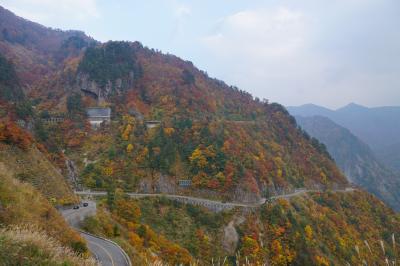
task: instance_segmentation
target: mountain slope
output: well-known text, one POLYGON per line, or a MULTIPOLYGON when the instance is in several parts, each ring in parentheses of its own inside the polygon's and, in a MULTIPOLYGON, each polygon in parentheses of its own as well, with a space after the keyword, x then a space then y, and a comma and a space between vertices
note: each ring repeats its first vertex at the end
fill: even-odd
POLYGON ((24 265, 28 266, 43 265, 60 265, 83 266, 96 265, 96 262, 92 259, 85 259, 70 251, 70 249, 66 248, 53 238, 49 237, 45 232, 37 231, 37 229, 30 229, 18 227, 13 227, 9 229, 0 229, 0 265, 24 265))
POLYGON ((304 138, 293 120, 282 106, 254 100, 249 94, 210 78, 191 64, 173 56, 159 53, 143 47, 139 43, 109 42, 86 50, 81 60, 70 73, 71 79, 65 80, 63 75, 58 76, 56 81, 42 87, 40 93, 46 95, 51 90, 62 94, 57 100, 42 98, 42 102, 36 107, 36 111, 50 111, 63 113, 69 118, 56 127, 44 126, 49 135, 45 142, 46 146, 64 140, 57 149, 66 149, 66 154, 75 160, 83 173, 83 182, 86 186, 105 189, 110 186, 110 179, 116 181, 115 185, 126 189, 153 192, 162 189, 181 190, 177 185, 179 178, 192 180, 193 186, 182 192, 210 195, 243 201, 258 201, 264 194, 274 194, 300 187, 334 188, 346 186, 346 180, 337 169, 332 161, 320 152, 319 148, 304 138), (66 107, 68 100, 78 96, 80 102, 88 107, 98 102, 111 107, 115 114, 113 123, 101 133, 84 127, 85 117, 79 114, 83 108, 77 105, 75 110, 66 107), (160 120, 160 126, 149 131, 143 118, 147 120, 160 120), (102 74, 105 64, 114 70, 102 74), (82 161, 85 157, 94 164, 88 165, 82 161), (156 185, 166 179, 170 185, 156 185), (57 82, 59 87, 49 86, 57 82))
POLYGON ((13 174, 2 161, 0 163, 0 223, 3 226, 30 226, 46 232, 49 235, 61 242, 64 246, 68 246, 79 252, 86 252, 86 248, 84 242, 78 234, 68 226, 56 209, 51 205, 47 199, 43 196, 29 184, 21 182, 12 177, 13 174))
POLYGON ((396 176, 394 173, 387 169, 378 161, 373 153, 367 145, 361 141, 348 130, 336 124, 329 119, 321 116, 305 117, 297 116, 296 119, 300 126, 312 136, 316 138, 326 145, 330 154, 332 155, 336 162, 351 182, 363 187, 383 200, 395 209, 399 210, 400 204, 400 196, 399 192, 400 184, 400 176, 396 176))
MULTIPOLYGON (((311 116, 318 115, 327 117, 336 123, 350 130, 350 131, 364 142, 369 145, 376 154, 381 154, 390 153, 390 147, 399 143, 400 141, 400 107, 383 107, 369 108, 354 104, 349 104, 349 105, 334 111, 321 107, 315 106, 312 108, 308 105, 296 107, 288 107, 289 112, 293 115, 297 116, 311 116), (383 151, 388 148, 388 152, 383 151)), ((387 164, 385 158, 381 158, 383 163, 389 166, 396 166, 397 164, 393 163, 393 160, 389 160, 387 164)), ((400 152, 398 149, 394 153, 395 158, 399 156, 400 152)), ((395 170, 400 170, 400 168, 395 168, 395 170)))
POLYGON ((48 199, 52 199, 56 204, 65 204, 74 202, 77 200, 62 174, 56 168, 46 157, 44 153, 48 153, 41 145, 34 142, 31 135, 12 122, 6 122, 0 119, 0 162, 3 168, 7 169, 7 172, 17 179, 29 183, 35 187, 45 195, 48 199), (38 148, 42 148, 42 153, 38 148))
POLYGON ((32 87, 45 76, 51 74, 57 70, 57 65, 61 63, 64 58, 78 53, 82 47, 89 45, 93 40, 80 31, 64 31, 47 28, 39 24, 29 21, 17 16, 0 6, 0 53, 4 55, 8 60, 12 60, 16 65, 20 79, 26 90, 32 87))
POLYGON ((19 81, 16 73, 13 64, 0 54, 0 73, 3 73, 0 77, 0 100, 7 101, 18 101, 23 99, 24 95, 22 90, 19 85, 19 81))
POLYGON ((287 109, 292 115, 299 116, 305 116, 303 117, 319 115, 320 116, 330 117, 334 115, 335 111, 332 110, 324 107, 312 104, 304 104, 306 105, 298 106, 288 106, 287 109))
POLYGON ((392 169, 393 169, 398 172, 400 172, 400 143, 396 143, 391 145, 380 148, 378 148, 375 152, 378 158, 392 169))

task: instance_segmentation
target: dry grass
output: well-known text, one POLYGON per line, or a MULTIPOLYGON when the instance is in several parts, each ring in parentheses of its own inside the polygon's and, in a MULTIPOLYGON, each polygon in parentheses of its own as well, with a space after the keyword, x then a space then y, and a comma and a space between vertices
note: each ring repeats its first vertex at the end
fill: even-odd
POLYGON ((33 225, 45 232, 52 237, 56 239, 66 246, 69 246, 77 251, 85 252, 84 248, 85 244, 84 240, 80 236, 80 235, 71 229, 55 208, 51 206, 47 199, 43 196, 29 184, 20 182, 12 177, 12 174, 0 161, 0 224, 11 226, 12 225, 18 225, 22 226, 27 225, 33 225))
POLYGON ((15 146, 8 145, 0 142, 0 161, 13 177, 30 184, 42 193, 47 199, 54 198, 60 203, 66 202, 67 203, 74 201, 76 198, 72 191, 69 187, 65 179, 47 158, 37 149, 33 147, 25 151, 15 146))
POLYGON ((76 254, 70 249, 63 246, 56 240, 50 237, 44 232, 36 228, 14 226, 12 227, 0 229, 0 265, 39 265, 71 265, 88 266, 97 265, 94 259, 88 259, 76 254))

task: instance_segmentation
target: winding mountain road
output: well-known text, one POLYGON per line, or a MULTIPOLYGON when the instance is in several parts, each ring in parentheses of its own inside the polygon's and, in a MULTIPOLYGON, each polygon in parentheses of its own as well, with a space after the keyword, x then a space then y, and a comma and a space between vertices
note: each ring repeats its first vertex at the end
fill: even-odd
MULTIPOLYGON (((214 211, 219 211, 231 209, 236 207, 253 208, 259 207, 267 201, 279 199, 288 199, 308 193, 317 192, 326 192, 322 190, 298 189, 294 191, 295 192, 274 196, 267 198, 262 198, 259 202, 253 203, 224 202, 194 197, 178 195, 162 194, 130 193, 126 194, 133 198, 158 197, 164 197, 188 204, 203 206, 214 211)), ((100 264, 104 266, 130 266, 131 264, 129 258, 123 250, 115 243, 109 240, 86 233, 77 229, 86 240, 87 241, 89 250, 100 264)), ((82 206, 78 209, 69 209, 61 210, 61 212, 66 221, 74 228, 78 228, 79 225, 85 218, 96 214, 96 203, 93 201, 86 201, 88 204, 87 208, 82 206)), ((102 191, 75 191, 75 194, 88 197, 99 196, 106 196, 108 192, 102 191)), ((343 189, 332 190, 332 192, 343 193, 352 192, 356 190, 356 189, 350 187, 343 189)))
MULTIPOLYGON (((285 199, 289 199, 293 197, 300 196, 307 193, 318 192, 326 192, 322 190, 300 189, 291 193, 273 196, 268 198, 262 198, 259 202, 251 203, 225 202, 218 201, 188 196, 154 193, 125 193, 133 198, 158 197, 163 197, 185 203, 195 205, 202 206, 214 211, 219 211, 232 209, 236 207, 251 208, 256 208, 264 204, 268 200, 285 199)), ((102 191, 75 191, 76 194, 82 196, 106 196, 108 192, 102 191)), ((342 189, 332 190, 332 192, 343 193, 352 192, 357 189, 349 187, 348 188, 342 189)))
POLYGON ((69 209, 61 210, 61 213, 65 220, 74 228, 80 232, 81 236, 85 238, 87 242, 89 250, 98 262, 103 266, 132 266, 129 258, 123 250, 115 243, 111 241, 104 238, 98 237, 80 230, 78 229, 80 222, 84 220, 87 217, 92 216, 96 214, 96 203, 92 201, 85 201, 89 205, 86 207, 80 206, 80 209, 69 209))
MULTIPOLYGON (((299 196, 306 193, 322 193, 327 191, 321 190, 311 190, 305 189, 303 190, 298 190, 292 193, 279 195, 268 198, 273 200, 276 199, 281 199, 279 198, 288 199, 294 197, 299 196)), ((346 193, 353 192, 357 189, 350 187, 346 187, 348 188, 342 189, 331 190, 332 192, 339 193, 346 193)))
POLYGON ((104 239, 88 234, 84 232, 81 232, 81 235, 86 239, 88 247, 91 253, 92 253, 96 260, 100 262, 102 266, 131 266, 129 259, 118 245, 108 240, 104 239))

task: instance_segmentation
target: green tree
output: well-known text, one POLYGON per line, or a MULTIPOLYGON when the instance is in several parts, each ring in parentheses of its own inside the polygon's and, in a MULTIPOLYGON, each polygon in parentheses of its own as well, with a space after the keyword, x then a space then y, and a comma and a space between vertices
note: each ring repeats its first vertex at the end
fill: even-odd
POLYGON ((83 112, 83 108, 82 99, 80 94, 74 94, 70 96, 68 96, 67 101, 67 107, 68 113, 73 115, 76 114, 82 114, 83 112))

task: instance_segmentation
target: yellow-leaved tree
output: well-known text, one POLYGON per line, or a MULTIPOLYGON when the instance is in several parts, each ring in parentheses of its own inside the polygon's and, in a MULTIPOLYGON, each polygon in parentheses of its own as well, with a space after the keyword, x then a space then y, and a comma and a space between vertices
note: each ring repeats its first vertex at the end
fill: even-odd
POLYGON ((131 153, 132 152, 134 148, 133 144, 129 143, 126 148, 126 152, 129 153, 131 153))
POLYGON ((308 226, 305 226, 304 231, 305 229, 305 235, 307 240, 310 241, 312 240, 313 236, 313 231, 310 225, 306 225, 308 226))
POLYGON ((201 169, 205 168, 206 165, 207 167, 207 160, 203 153, 203 152, 199 147, 195 149, 189 159, 192 165, 197 167, 201 169))

